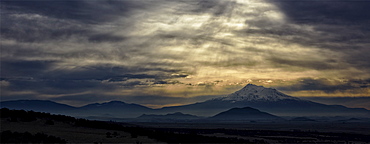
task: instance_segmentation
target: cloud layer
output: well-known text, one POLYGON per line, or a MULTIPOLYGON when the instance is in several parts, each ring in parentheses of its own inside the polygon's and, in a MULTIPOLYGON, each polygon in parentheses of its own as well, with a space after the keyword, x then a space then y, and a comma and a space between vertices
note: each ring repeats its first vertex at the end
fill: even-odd
MULTIPOLYGON (((369 96, 368 80, 370 76, 370 64, 368 60, 370 41, 369 2, 345 0, 337 1, 307 1, 303 2, 291 1, 247 0, 198 0, 194 1, 168 0, 134 1, 128 0, 112 1, 104 0, 92 1, 88 0, 68 1, 1 1, 1 95, 3 100, 24 98, 55 99, 61 100, 67 97, 91 97, 92 101, 123 100, 128 97, 152 95, 177 98, 179 102, 170 101, 154 105, 168 105, 176 103, 184 103, 182 99, 202 95, 221 95, 233 92, 245 84, 250 82, 280 89, 295 95, 307 95, 308 90, 312 95, 342 95, 351 94, 369 96), (367 84, 354 84, 359 81, 367 84)), ((149 100, 141 102, 149 105, 149 100)))

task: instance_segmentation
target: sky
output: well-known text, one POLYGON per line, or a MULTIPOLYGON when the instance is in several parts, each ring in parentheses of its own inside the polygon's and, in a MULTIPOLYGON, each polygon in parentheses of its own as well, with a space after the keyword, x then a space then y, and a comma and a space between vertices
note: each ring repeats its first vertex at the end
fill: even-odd
POLYGON ((370 0, 185 0, 70 0, 66 1, 52 0, 2 0, 0 4, 1 24, 1 74, 1 101, 21 99, 37 99, 50 100, 76 106, 92 103, 116 100, 141 104, 154 108, 192 103, 230 94, 249 83, 275 88, 292 96, 315 99, 322 102, 340 104, 352 107, 366 107, 370 109, 370 38, 370 0), (353 98, 357 101, 347 102, 353 98))

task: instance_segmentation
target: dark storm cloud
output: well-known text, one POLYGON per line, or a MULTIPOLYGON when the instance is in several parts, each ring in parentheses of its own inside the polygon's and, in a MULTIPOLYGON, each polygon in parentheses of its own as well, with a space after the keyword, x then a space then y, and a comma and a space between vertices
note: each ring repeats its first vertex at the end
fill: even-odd
POLYGON ((0 63, 1 69, 1 78, 23 77, 42 77, 42 73, 51 68, 56 62, 57 61, 29 61, 9 60, 4 60, 2 59, 0 63))
POLYGON ((286 65, 290 66, 308 68, 308 69, 323 70, 341 69, 344 67, 342 66, 337 64, 335 60, 331 61, 324 61, 306 60, 291 60, 280 58, 274 57, 276 58, 272 58, 268 60, 272 62, 272 63, 277 64, 282 66, 286 65))
POLYGON ((179 81, 175 80, 157 80, 159 81, 155 81, 154 84, 183 84, 179 81))
MULTIPOLYGON (((364 0, 334 0, 336 1, 326 0, 321 1, 313 0, 298 1, 290 0, 287 1, 272 1, 270 2, 277 4, 287 17, 289 21, 301 25, 313 26, 315 31, 319 32, 317 36, 310 34, 307 40, 303 37, 296 37, 295 42, 308 46, 315 46, 321 49, 329 49, 343 54, 342 60, 347 63, 361 70, 370 71, 370 67, 368 59, 368 55, 370 55, 370 50, 368 49, 370 41, 370 29, 368 25, 370 25, 370 1, 364 0)), ((301 34, 296 36, 302 36, 301 34)))
POLYGON ((131 87, 139 85, 160 84, 175 84, 181 82, 165 79, 186 77, 188 75, 182 74, 176 75, 172 75, 173 70, 168 70, 167 74, 163 68, 160 73, 146 74, 139 74, 142 73, 160 70, 160 69, 137 68, 121 67, 109 65, 99 65, 79 67, 74 69, 54 69, 58 65, 58 61, 41 61, 5 60, 1 60, 1 79, 9 82, 9 85, 2 90, 19 91, 32 91, 43 94, 58 94, 77 93, 89 91, 110 91, 124 87, 131 87))
POLYGON ((2 33, 3 36, 9 39, 15 39, 22 42, 40 42, 53 40, 57 39, 66 38, 73 36, 85 36, 89 35, 90 32, 84 28, 74 28, 72 27, 77 25, 70 25, 70 28, 65 28, 55 29, 53 25, 53 27, 47 27, 39 26, 38 24, 26 23, 22 23, 25 25, 29 25, 27 26, 22 26, 16 25, 10 20, 7 22, 11 24, 8 25, 13 25, 8 27, 3 25, 2 25, 1 29, 2 33))
POLYGON ((116 89, 117 88, 112 85, 106 84, 99 82, 101 81, 85 80, 37 80, 39 79, 33 80, 25 80, 13 79, 7 81, 11 84, 6 89, 6 90, 17 91, 31 91, 36 92, 42 94, 67 94, 84 92, 98 90, 96 89, 107 91, 116 89))
POLYGON ((68 21, 60 19, 55 19, 47 17, 41 15, 21 14, 14 14, 10 15, 6 15, 2 16, 1 27, 2 35, 8 39, 12 39, 16 40, 20 42, 45 42, 53 40, 65 40, 69 38, 83 38, 89 41, 94 42, 117 42, 125 40, 125 37, 111 34, 93 31, 91 25, 86 24, 73 21, 68 21))
POLYGON ((272 3, 276 3, 281 9, 289 18, 295 22, 300 23, 328 23, 337 24, 334 20, 346 21, 350 23, 354 21, 355 22, 368 22, 370 18, 370 11, 368 8, 370 2, 366 0, 324 0, 320 1, 316 0, 306 0, 302 1, 294 0, 283 0, 281 1, 271 1, 272 3))
POLYGON ((125 37, 120 36, 116 36, 109 34, 94 34, 96 35, 91 35, 88 39, 89 41, 94 42, 120 42, 126 39, 125 38, 125 37))
POLYGON ((365 89, 370 87, 370 79, 366 79, 362 80, 361 79, 343 80, 342 81, 336 80, 331 80, 323 78, 319 79, 305 78, 300 80, 299 80, 295 83, 293 85, 285 86, 278 86, 277 89, 284 91, 292 91, 313 90, 317 90, 322 91, 328 93, 333 93, 338 91, 342 92, 348 90, 349 90, 353 93, 357 93, 362 91, 358 90, 364 88, 365 92, 367 90, 365 89), (351 91, 351 90, 355 90, 356 91, 351 91))
POLYGON ((34 61, 12 60, 1 60, 1 78, 10 83, 6 88, 5 86, 3 90, 18 91, 32 91, 37 92, 43 94, 53 94, 74 93, 81 92, 96 88, 102 89, 106 89, 110 90, 114 88, 114 86, 101 83, 101 80, 96 80, 97 77, 104 77, 109 75, 99 70, 87 70, 83 71, 75 70, 52 70, 58 63, 58 61, 34 61))
POLYGON ((78 67, 73 69, 61 69, 53 70, 58 66, 61 61, 47 61, 37 60, 33 61, 21 60, 1 60, 1 71, 2 73, 1 78, 9 78, 28 77, 36 79, 50 79, 54 80, 58 79, 65 80, 102 80, 121 81, 129 79, 156 79, 179 78, 183 78, 189 75, 183 74, 178 74, 174 75, 172 74, 180 71, 172 69, 152 68, 145 68, 129 67, 113 65, 108 64, 78 67), (153 71, 160 71, 152 74, 146 74, 146 72, 150 72, 153 71))
POLYGON ((139 2, 135 3, 131 1, 125 0, 115 1, 108 0, 110 1, 101 1, 79 0, 57 1, 53 1, 31 0, 33 1, 25 0, 18 0, 14 1, 10 0, 2 1, 2 8, 9 11, 15 11, 25 13, 31 13, 43 15, 60 19, 68 19, 80 21, 86 23, 96 24, 97 23, 102 23, 113 20, 123 15, 128 15, 131 9, 146 8, 139 2))
MULTIPOLYGON (((92 27, 101 24, 105 24, 123 17, 127 17, 130 16, 130 10, 143 8, 147 7, 140 2, 124 1, 87 1, 83 0, 63 1, 38 1, 19 0, 15 1, 1 1, 2 14, 1 29, 3 36, 9 39, 16 39, 17 41, 28 42, 37 42, 62 39, 66 39, 72 37, 81 37, 93 42, 115 42, 124 40, 125 38, 121 36, 114 35, 107 33, 101 33, 94 31, 92 27)), ((130 23, 128 20, 127 22, 128 26, 130 23)))

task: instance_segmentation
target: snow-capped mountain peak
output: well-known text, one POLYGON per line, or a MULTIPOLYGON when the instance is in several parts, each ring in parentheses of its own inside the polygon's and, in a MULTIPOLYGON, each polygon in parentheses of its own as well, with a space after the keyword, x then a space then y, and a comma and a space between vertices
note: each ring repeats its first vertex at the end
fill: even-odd
POLYGON ((243 88, 242 89, 231 94, 225 97, 217 98, 221 100, 240 101, 253 101, 257 100, 274 101, 282 100, 286 99, 290 99, 299 100, 298 98, 292 97, 284 94, 280 92, 275 89, 271 88, 266 88, 262 86, 257 86, 252 84, 248 84, 243 88))

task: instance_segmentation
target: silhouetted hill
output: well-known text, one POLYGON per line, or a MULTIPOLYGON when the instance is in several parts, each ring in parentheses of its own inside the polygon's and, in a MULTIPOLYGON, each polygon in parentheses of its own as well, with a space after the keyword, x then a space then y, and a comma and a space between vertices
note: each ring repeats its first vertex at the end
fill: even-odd
POLYGON ((15 101, 9 101, 1 102, 1 108, 6 108, 20 110, 30 110, 42 112, 46 112, 56 114, 61 114, 74 116, 79 117, 98 116, 103 117, 107 117, 130 118, 137 117, 144 113, 151 113, 152 109, 141 105, 135 104, 130 104, 119 101, 114 101, 103 103, 98 103, 90 104, 80 107, 75 107, 50 101, 40 100, 17 100, 15 101))
POLYGON ((1 102, 0 104, 2 109, 3 108, 13 109, 22 110, 30 110, 42 112, 55 113, 68 113, 73 111, 77 109, 76 107, 71 106, 64 104, 57 103, 52 101, 44 100, 17 100, 13 101, 9 101, 1 102))
POLYGON ((141 105, 135 104, 129 104, 124 102, 118 101, 110 101, 112 102, 103 103, 99 103, 91 104, 78 108, 78 112, 81 113, 85 116, 107 116, 107 115, 115 117, 124 118, 130 118, 137 117, 144 113, 152 113, 150 112, 154 110, 152 109, 141 105))
POLYGON ((264 112, 258 111, 260 110, 249 107, 245 107, 243 108, 233 108, 227 111, 223 112, 220 113, 214 116, 209 118, 209 119, 213 120, 230 121, 272 121, 283 120, 283 119, 277 116, 264 112))
POLYGON ((347 120, 352 121, 358 121, 362 119, 355 118, 351 118, 347 120))

